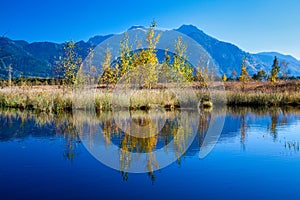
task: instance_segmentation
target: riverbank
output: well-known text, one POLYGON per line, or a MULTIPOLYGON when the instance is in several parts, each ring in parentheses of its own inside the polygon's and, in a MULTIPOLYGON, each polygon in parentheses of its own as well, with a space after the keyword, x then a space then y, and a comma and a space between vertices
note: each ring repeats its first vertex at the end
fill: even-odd
MULTIPOLYGON (((213 97, 214 101, 211 100, 211 94, 201 89, 195 84, 193 91, 181 89, 179 91, 181 97, 180 102, 172 90, 154 89, 150 90, 144 89, 139 90, 132 95, 129 103, 128 98, 118 99, 117 104, 126 107, 126 106, 133 110, 144 110, 151 109, 153 105, 159 105, 164 108, 171 110, 178 108, 183 104, 190 105, 196 102, 191 102, 195 91, 200 106, 208 107, 213 106, 213 101, 215 104, 222 103, 232 107, 237 106, 261 107, 284 106, 291 106, 296 107, 300 106, 300 81, 292 81, 282 82, 284 81, 273 84, 269 82, 249 82, 243 86, 241 82, 227 82, 224 84, 225 92, 218 86, 221 84, 216 84, 216 89, 213 89, 213 97)), ((13 87, 0 89, 0 107, 5 108, 13 108, 33 110, 41 112, 49 112, 56 113, 64 111, 72 111, 75 101, 77 109, 82 109, 94 107, 97 111, 103 111, 112 110, 116 103, 112 88, 100 88, 93 90, 92 96, 85 95, 85 89, 79 93, 74 92, 71 88, 63 88, 56 86, 39 86, 37 87, 13 87), (81 96, 80 103, 78 103, 78 96, 81 96)))

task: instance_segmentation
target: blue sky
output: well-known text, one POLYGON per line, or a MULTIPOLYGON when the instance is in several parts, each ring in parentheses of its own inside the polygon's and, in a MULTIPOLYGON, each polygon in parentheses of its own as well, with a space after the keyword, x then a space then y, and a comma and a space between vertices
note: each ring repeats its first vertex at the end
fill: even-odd
POLYGON ((292 55, 300 59, 300 0, 294 0, 184 0, 157 0, 145 1, 141 0, 137 1, 91 0, 80 1, 74 0, 43 0, 0 0, 1 5, 0 14, 0 34, 5 35, 13 39, 22 39, 30 41, 44 41, 63 42, 70 39, 79 40, 85 40, 95 35, 100 35, 123 32, 132 25, 138 24, 148 26, 154 17, 158 23, 159 27, 168 28, 177 28, 183 24, 193 24, 206 33, 220 40, 234 43, 244 50, 249 52, 276 51, 286 54, 292 55))

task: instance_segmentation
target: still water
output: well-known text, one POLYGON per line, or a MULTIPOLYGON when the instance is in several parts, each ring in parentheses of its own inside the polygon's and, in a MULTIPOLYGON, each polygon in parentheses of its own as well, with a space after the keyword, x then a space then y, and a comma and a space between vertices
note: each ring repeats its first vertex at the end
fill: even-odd
POLYGON ((92 115, 81 113, 76 117, 70 114, 52 115, 42 113, 38 114, 21 111, 0 110, 0 199, 158 199, 273 199, 300 199, 300 154, 299 150, 300 134, 300 110, 273 108, 264 110, 242 109, 228 109, 217 112, 209 111, 198 112, 182 111, 166 113, 155 112, 151 113, 138 112, 127 114, 122 113, 116 117, 110 113, 103 113, 92 115), (216 143, 207 155, 201 157, 201 149, 206 149, 205 138, 212 121, 221 117, 225 120, 220 137, 215 137, 216 143), (129 135, 125 134, 131 126, 125 126, 129 118, 143 130, 135 128, 135 132, 150 132, 146 137, 139 137, 133 134, 129 135), (143 155, 147 155, 142 166, 146 173, 128 173, 138 160, 134 155, 141 159, 143 155), (109 163, 101 162, 101 155, 111 151, 112 146, 122 150, 106 156, 117 163, 111 167, 109 163), (150 153, 156 150, 162 150, 164 159, 175 158, 174 162, 164 165, 159 161, 162 157, 150 153), (101 141, 97 142, 97 137, 102 137, 101 141))

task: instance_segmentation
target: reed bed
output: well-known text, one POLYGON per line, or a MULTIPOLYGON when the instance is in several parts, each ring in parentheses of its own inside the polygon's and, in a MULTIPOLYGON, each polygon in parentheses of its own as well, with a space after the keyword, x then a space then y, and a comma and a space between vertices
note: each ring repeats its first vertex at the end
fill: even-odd
POLYGON ((40 111, 45 112, 53 112, 57 113, 58 112, 72 110, 72 93, 69 91, 65 91, 61 89, 51 89, 47 90, 43 89, 19 89, 16 88, 12 89, 4 89, 0 90, 0 107, 14 108, 32 110, 40 111))
POLYGON ((296 92, 292 92, 294 93, 286 92, 271 93, 255 92, 245 92, 239 93, 231 92, 227 92, 227 105, 230 106, 248 106, 253 107, 260 106, 258 107, 265 106, 263 107, 280 106, 300 106, 300 91, 296 92))
POLYGON ((278 92, 274 93, 270 92, 240 92, 228 91, 225 93, 221 91, 216 91, 211 94, 198 90, 186 90, 182 89, 177 91, 158 89, 147 90, 147 89, 138 90, 133 93, 118 93, 114 94, 112 90, 98 89, 92 91, 86 90, 75 91, 71 89, 53 88, 33 88, 29 89, 15 88, 6 88, 0 90, 0 107, 5 108, 14 108, 30 110, 34 110, 40 112, 44 112, 55 113, 72 111, 72 109, 95 109, 98 111, 108 111, 117 108, 128 108, 132 110, 146 110, 154 108, 161 107, 171 110, 181 107, 187 107, 191 105, 199 105, 205 107, 210 107, 219 104, 226 105, 231 107, 238 106, 261 107, 291 106, 296 107, 300 106, 300 91, 288 92, 278 92), (195 96, 197 102, 195 102, 195 96))

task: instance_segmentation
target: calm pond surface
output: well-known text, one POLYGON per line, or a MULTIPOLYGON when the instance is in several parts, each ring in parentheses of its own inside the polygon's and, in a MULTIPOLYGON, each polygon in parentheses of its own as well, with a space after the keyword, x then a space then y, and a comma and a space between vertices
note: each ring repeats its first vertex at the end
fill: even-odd
POLYGON ((95 116, 81 113, 76 116, 69 114, 56 115, 38 114, 27 112, 1 110, 0 116, 0 199, 158 199, 263 199, 299 199, 300 193, 300 154, 299 150, 300 134, 300 110, 273 109, 262 110, 242 109, 230 109, 214 113, 207 111, 199 113, 185 111, 163 114, 159 112, 148 113, 138 112, 114 116, 110 113, 103 113, 95 116), (205 139, 210 122, 222 117, 225 121, 221 136, 215 138, 217 142, 213 149, 206 156, 202 157, 200 151, 207 146, 205 139), (130 131, 126 125, 129 119, 145 131, 152 130, 146 138, 139 138, 135 135, 127 135, 121 130, 130 131), (137 156, 147 155, 142 168, 146 173, 125 173, 134 169, 137 156), (124 150, 106 155, 116 163, 100 162, 102 154, 113 151, 113 147, 124 150), (175 161, 169 165, 158 161, 162 158, 166 160, 176 157, 175 161), (162 156, 150 153, 157 149, 161 150, 162 156), (118 155, 113 158, 108 156, 118 155))

